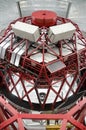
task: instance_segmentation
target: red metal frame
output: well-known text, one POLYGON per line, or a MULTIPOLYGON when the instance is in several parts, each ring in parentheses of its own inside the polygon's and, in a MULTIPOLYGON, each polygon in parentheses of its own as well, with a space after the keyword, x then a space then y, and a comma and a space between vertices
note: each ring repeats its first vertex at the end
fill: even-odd
MULTIPOLYGON (((10 37, 11 44, 9 49, 7 49, 5 59, 0 61, 1 67, 1 69, 3 65, 3 72, 4 70, 6 75, 3 75, 4 79, 4 81, 6 84, 11 94, 15 90, 18 98, 23 100, 26 96, 28 102, 29 102, 31 109, 33 108, 34 110, 32 102, 29 96, 30 93, 34 90, 35 90, 38 100, 38 101, 41 106, 42 110, 45 109, 46 102, 48 98, 49 94, 51 90, 56 94, 56 96, 54 100, 52 105, 52 109, 53 109, 59 97, 63 102, 66 98, 67 98, 70 91, 74 94, 80 89, 80 84, 81 84, 83 79, 81 78, 79 73, 82 69, 86 68, 86 40, 83 36, 77 24, 68 19, 57 16, 57 24, 61 24, 65 23, 70 22, 76 27, 76 32, 73 36, 71 40, 72 44, 71 46, 67 43, 70 41, 64 40, 60 41, 58 44, 59 52, 61 53, 57 54, 58 53, 54 52, 52 48, 46 44, 50 40, 46 34, 47 33, 43 32, 37 42, 39 41, 42 43, 39 45, 28 54, 27 52, 28 48, 28 46, 27 45, 30 44, 28 40, 24 39, 22 41, 18 42, 15 48, 13 48, 13 42, 14 34, 12 31, 11 25, 15 23, 17 22, 15 21, 20 21, 28 23, 32 24, 31 23, 31 16, 27 16, 29 17, 20 18, 16 20, 11 23, 10 24, 6 30, 3 37, 0 40, 0 45, 6 38, 10 37), (55 61, 56 60, 46 63, 44 61, 45 48, 48 48, 53 55, 57 57, 57 60, 56 61, 60 61, 59 60, 66 65, 66 67, 56 71, 55 73, 49 73, 47 69, 47 66, 55 62, 55 61), (25 52, 21 59, 20 64, 19 68, 15 66, 10 64, 10 60, 12 52, 18 45, 23 43, 24 40, 26 44, 26 46, 25 52), (43 61, 41 64, 38 62, 31 59, 30 58, 31 54, 32 56, 34 52, 40 48, 41 47, 43 48, 42 52, 43 54, 42 61, 43 61), (47 89, 47 93, 46 95, 43 103, 41 103, 41 101, 39 97, 38 90, 40 88, 45 88, 47 89), (64 98, 60 94, 60 93, 65 83, 69 86, 69 88, 64 98), (82 41, 82 44, 84 48, 79 51, 77 51, 76 38, 76 34, 77 36, 77 38, 82 41), (63 44, 67 46, 65 47, 69 50, 71 50, 71 54, 64 56, 62 54, 62 46, 63 44), (18 90, 17 89, 17 85, 20 81, 21 83, 21 87, 22 87, 24 91, 24 95, 21 97, 18 90), (61 80, 61 83, 59 91, 57 91, 51 86, 53 85, 57 82, 60 82, 61 80), (26 86, 23 81, 25 81, 29 83, 33 86, 29 91, 26 88, 26 86), (79 82, 79 84, 77 84, 77 88, 74 92, 73 88, 73 84, 78 80, 76 79, 80 79, 79 82), (73 80, 71 83, 71 85, 69 81, 67 81, 67 74, 70 74, 68 75, 73 76, 73 80), (8 82, 6 82, 6 77, 9 77, 9 80, 13 87, 10 90, 10 86, 8 82), (18 78, 18 79, 15 84, 15 78, 14 80, 13 75, 17 76, 18 78), (45 41, 41 41, 43 34, 46 40, 45 41), (56 79, 56 82, 52 83, 52 81, 55 81, 56 79), (43 80, 45 81, 43 84, 43 80), (42 85, 41 83, 42 81, 42 85)), ((45 29, 47 32, 48 28, 44 27, 41 27, 40 29, 41 31, 45 29)))
POLYGON ((11 129, 12 126, 13 130, 17 130, 17 124, 18 126, 18 130, 25 130, 23 123, 23 119, 41 120, 54 120, 58 121, 58 120, 62 121, 61 127, 60 130, 66 130, 67 128, 67 124, 70 123, 71 123, 72 127, 74 130, 78 129, 77 130, 81 129, 79 130, 86 130, 86 126, 84 124, 84 119, 86 115, 86 99, 85 97, 81 100, 77 102, 77 104, 66 113, 64 114, 47 114, 49 115, 45 114, 35 114, 21 113, 14 109, 7 101, 7 100, 1 97, 0 98, 0 113, 3 113, 1 114, 3 115, 0 114, 0 130, 4 129, 5 130, 11 129))

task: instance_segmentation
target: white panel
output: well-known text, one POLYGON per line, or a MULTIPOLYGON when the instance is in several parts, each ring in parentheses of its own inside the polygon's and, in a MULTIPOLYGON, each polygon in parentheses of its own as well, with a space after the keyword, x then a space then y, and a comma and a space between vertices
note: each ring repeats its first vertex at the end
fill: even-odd
POLYGON ((47 65, 47 69, 51 72, 49 73, 53 73, 66 67, 66 66, 62 61, 58 60, 54 62, 47 65))
POLYGON ((12 53, 10 63, 15 64, 15 62, 16 56, 19 51, 23 46, 25 44, 23 44, 17 47, 16 48, 12 53))
POLYGON ((40 63, 43 61, 43 57, 42 53, 36 53, 38 54, 31 55, 30 58, 31 59, 36 61, 40 63))
POLYGON ((21 47, 21 50, 16 54, 15 63, 16 66, 19 66, 20 61, 21 57, 25 51, 25 47, 26 47, 25 45, 22 49, 21 47))
POLYGON ((57 59, 57 56, 47 53, 45 53, 44 56, 44 60, 47 64, 49 62, 57 59))
POLYGON ((14 52, 12 52, 10 63, 14 64, 16 53, 14 52))
POLYGON ((0 59, 1 57, 2 49, 3 47, 6 43, 6 41, 5 41, 1 43, 0 46, 0 59))
POLYGON ((9 42, 5 44, 2 48, 1 56, 0 56, 3 60, 5 57, 6 50, 10 45, 10 40, 9 42))
POLYGON ((17 22, 16 23, 12 25, 12 28, 16 36, 18 36, 22 38, 27 39, 30 41, 36 42, 39 37, 40 37, 39 28, 38 26, 31 25, 26 23, 20 22, 19 21, 17 22))
POLYGON ((82 41, 78 39, 77 38, 77 42, 76 46, 77 44, 77 49, 78 51, 85 48, 85 46, 84 46, 82 41))
POLYGON ((10 63, 14 64, 15 60, 16 54, 20 49, 20 47, 17 47, 12 53, 12 54, 11 58, 10 63))
POLYGON ((48 36, 50 39, 52 43, 58 42, 60 40, 64 39, 68 39, 72 37, 74 32, 75 32, 76 28, 75 27, 72 23, 66 23, 64 24, 58 25, 50 27, 49 29, 48 36))
MULTIPOLYGON (((43 54, 42 53, 38 53, 30 56, 31 59, 36 61, 40 63, 43 61, 43 54)), ((57 57, 51 54, 47 53, 45 53, 44 56, 44 62, 48 63, 49 62, 57 59, 57 57)))
POLYGON ((55 99, 56 95, 51 89, 50 91, 46 102, 49 103, 53 103, 55 99))
POLYGON ((4 40, 0 45, 0 58, 4 59, 5 54, 6 50, 10 45, 10 36, 4 40))
POLYGON ((72 53, 72 51, 67 49, 68 48, 62 48, 62 55, 65 56, 72 53))

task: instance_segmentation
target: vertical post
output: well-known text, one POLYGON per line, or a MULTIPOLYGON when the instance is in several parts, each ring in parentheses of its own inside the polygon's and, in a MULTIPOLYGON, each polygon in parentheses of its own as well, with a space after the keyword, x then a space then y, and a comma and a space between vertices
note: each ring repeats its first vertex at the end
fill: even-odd
POLYGON ((66 16, 67 19, 68 17, 71 6, 72 3, 70 2, 69 1, 68 6, 66 16))
POLYGON ((19 16, 22 17, 21 7, 20 6, 20 2, 18 0, 17 5, 19 13, 19 16))

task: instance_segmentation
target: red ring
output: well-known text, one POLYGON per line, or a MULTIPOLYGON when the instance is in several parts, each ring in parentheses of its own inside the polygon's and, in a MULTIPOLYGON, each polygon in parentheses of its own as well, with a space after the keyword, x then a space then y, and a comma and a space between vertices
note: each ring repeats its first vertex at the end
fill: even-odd
POLYGON ((41 11, 36 11, 32 13, 32 24, 36 25, 40 27, 44 27, 43 26, 47 27, 55 25, 57 20, 57 14, 55 12, 46 10, 39 10, 41 11))

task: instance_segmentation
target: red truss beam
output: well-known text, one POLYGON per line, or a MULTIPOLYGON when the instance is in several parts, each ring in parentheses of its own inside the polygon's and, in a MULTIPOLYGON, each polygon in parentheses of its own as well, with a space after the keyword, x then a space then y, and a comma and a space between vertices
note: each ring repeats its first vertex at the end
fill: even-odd
POLYGON ((80 65, 80 69, 85 68, 86 68, 86 49, 84 49, 80 51, 79 56, 80 65))
MULTIPOLYGON (((2 119, 2 115, 0 115, 0 130, 5 129, 5 130, 9 130, 4 128, 6 128, 10 126, 16 122, 18 126, 18 130, 25 130, 24 126, 23 125, 23 119, 41 120, 62 120, 62 122, 60 130, 67 130, 67 124, 68 122, 72 124, 74 128, 75 126, 77 130, 79 129, 80 130, 86 130, 86 126, 81 122, 83 122, 86 115, 86 99, 85 97, 81 100, 77 102, 77 104, 66 113, 64 114, 47 114, 49 115, 45 114, 35 114, 21 113, 14 109, 4 98, 0 97, 0 103, 1 109, 4 111, 3 116, 6 111, 10 115, 8 119, 6 116, 4 120, 4 117, 2 121, 1 117, 2 119), (78 115, 78 118, 79 119, 76 119, 76 115, 78 115), (79 115, 77 114, 81 114, 79 115)), ((16 130, 16 125, 15 128, 14 130, 16 130)))
MULTIPOLYGON (((9 87, 8 86, 9 92, 10 92, 14 94, 13 92, 14 90, 18 98, 24 100, 22 99, 27 98, 27 100, 26 100, 29 104, 31 109, 35 109, 33 105, 33 101, 30 101, 33 99, 31 99, 32 97, 28 95, 33 91, 35 91, 37 95, 37 98, 39 98, 38 91, 39 88, 37 83, 35 83, 35 86, 34 85, 34 84, 33 80, 29 82, 25 78, 24 76, 26 75, 22 73, 17 72, 19 73, 14 72, 17 70, 15 68, 15 71, 11 71, 11 70, 9 67, 7 70, 7 76, 9 79, 11 86, 10 88, 9 83, 8 81, 7 84, 9 87), (23 94, 24 92, 23 96, 20 92, 20 90, 19 90, 17 85, 18 85, 19 82, 21 86, 21 90, 23 90, 23 94), (25 82, 26 82, 32 85, 33 86, 35 87, 33 87, 29 88, 29 90, 28 90, 26 85, 25 82), (16 76, 17 78, 15 83, 15 78, 16 76), (15 76, 14 78, 13 76, 14 74, 15 76)), ((65 100, 67 97, 70 91, 71 92, 74 94, 75 94, 75 89, 74 91, 72 87, 76 82, 76 80, 80 77, 77 77, 77 73, 74 73, 73 76, 73 78, 71 82, 66 79, 68 78, 64 78, 61 82, 60 87, 59 85, 59 89, 58 91, 56 90, 55 89, 53 86, 55 84, 59 82, 59 81, 55 83, 49 84, 50 87, 47 90, 47 91, 44 101, 41 103, 40 99, 38 99, 39 101, 40 106, 41 104, 41 109, 45 109, 45 105, 47 104, 46 99, 47 101, 49 93, 52 89, 53 93, 57 94, 56 95, 55 98, 53 100, 52 108, 53 110, 56 104, 57 99, 62 98, 60 99, 65 100), (62 90, 65 84, 67 84, 68 88, 69 88, 66 92, 65 96, 64 97, 61 95, 59 94, 61 94, 61 90, 62 90)), ((80 87, 81 85, 82 87, 83 83, 85 80, 86 72, 83 77, 80 80, 76 87, 76 90, 77 92, 80 87)), ((6 80, 7 80, 5 76, 3 74, 3 79, 4 79, 2 82, 2 85, 0 85, 2 89, 2 86, 4 86, 3 83, 5 79, 6 80)))

